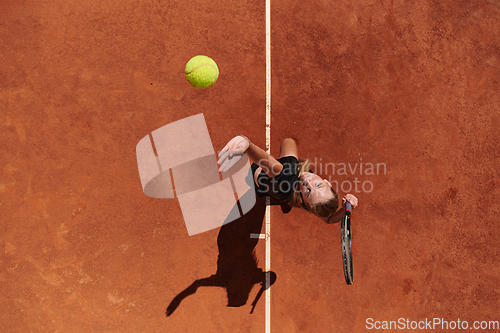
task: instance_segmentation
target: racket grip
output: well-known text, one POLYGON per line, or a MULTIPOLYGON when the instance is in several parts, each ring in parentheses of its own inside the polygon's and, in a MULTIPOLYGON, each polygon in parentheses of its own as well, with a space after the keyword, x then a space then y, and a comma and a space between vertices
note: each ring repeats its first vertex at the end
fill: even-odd
POLYGON ((348 210, 348 212, 352 212, 352 204, 351 206, 350 202, 346 201, 345 206, 346 213, 348 210))

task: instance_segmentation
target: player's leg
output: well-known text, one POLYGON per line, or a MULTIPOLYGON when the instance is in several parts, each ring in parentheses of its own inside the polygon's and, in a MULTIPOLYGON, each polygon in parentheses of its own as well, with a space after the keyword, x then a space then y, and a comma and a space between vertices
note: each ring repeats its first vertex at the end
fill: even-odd
POLYGON ((291 138, 285 138, 282 142, 280 147, 280 151, 279 158, 287 156, 293 156, 297 158, 298 160, 298 149, 295 141, 291 138))

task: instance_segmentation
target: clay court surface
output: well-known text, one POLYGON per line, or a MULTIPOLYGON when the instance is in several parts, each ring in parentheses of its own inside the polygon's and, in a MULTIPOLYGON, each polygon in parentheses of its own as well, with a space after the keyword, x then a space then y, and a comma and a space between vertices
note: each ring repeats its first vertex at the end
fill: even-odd
MULTIPOLYGON (((203 112, 215 151, 237 134, 244 134, 261 147, 266 147, 266 1, 161 1, 60 1, 4 1, 0 2, 0 323, 1 332, 266 332, 265 294, 251 310, 261 284, 254 284, 244 305, 229 308, 225 288, 204 286, 185 298, 168 318, 164 313, 173 299, 195 281, 214 275, 218 268, 218 237, 231 240, 225 250, 236 255, 232 262, 238 268, 237 247, 242 244, 254 249, 258 268, 265 269, 265 239, 251 239, 235 225, 227 234, 221 228, 189 237, 177 200, 148 198, 142 191, 135 152, 138 141, 159 127, 203 112), (190 86, 182 74, 187 61, 198 53, 212 57, 221 69, 215 86, 201 91, 190 86)), ((350 190, 361 202, 353 215, 354 285, 345 285, 341 261, 339 224, 329 225, 300 209, 283 214, 279 206, 271 206, 271 268, 277 278, 270 290, 270 332, 368 332, 367 321, 427 320, 466 321, 471 332, 474 321, 499 321, 500 277, 500 173, 500 1, 389 1, 306 1, 284 0, 271 2, 271 153, 277 155, 282 138, 296 138, 301 156, 317 159, 323 177, 338 182, 341 197, 350 190), (366 172, 369 164, 385 166, 366 172)), ((258 228, 264 219, 261 205, 244 222, 258 228)), ((238 289, 243 282, 234 277, 230 282, 238 289)))

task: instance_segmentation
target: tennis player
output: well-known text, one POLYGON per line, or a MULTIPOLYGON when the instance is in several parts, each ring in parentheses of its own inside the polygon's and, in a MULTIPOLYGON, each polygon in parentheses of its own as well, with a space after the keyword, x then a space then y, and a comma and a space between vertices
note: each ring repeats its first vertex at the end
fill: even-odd
POLYGON ((342 199, 342 206, 339 210, 339 197, 330 182, 313 173, 309 168, 311 164, 308 159, 299 159, 297 145, 293 139, 287 138, 282 141, 278 160, 254 144, 246 136, 238 135, 227 143, 220 153, 218 162, 220 172, 226 172, 245 154, 254 162, 251 167, 252 172, 256 186, 256 192, 259 197, 269 195, 290 206, 303 208, 322 219, 327 223, 338 223, 345 213, 345 202, 349 201, 354 209, 358 204, 358 199, 352 194, 345 195, 342 199))

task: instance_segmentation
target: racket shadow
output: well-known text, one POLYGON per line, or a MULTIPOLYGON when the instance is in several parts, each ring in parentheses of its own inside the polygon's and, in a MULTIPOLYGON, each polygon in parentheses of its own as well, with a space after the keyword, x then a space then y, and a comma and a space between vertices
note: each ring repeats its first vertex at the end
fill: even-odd
MULTIPOLYGON (((166 317, 171 315, 185 298, 196 293, 199 287, 220 287, 226 289, 228 302, 227 307, 241 307, 247 303, 251 289, 257 284, 261 284, 261 288, 252 304, 251 314, 265 289, 267 273, 270 275, 270 285, 274 284, 277 276, 274 272, 264 272, 258 265, 258 261, 255 255, 255 248, 259 239, 250 237, 250 234, 260 234, 262 229, 266 206, 265 197, 261 198, 257 197, 255 205, 249 212, 237 219, 222 226, 218 234, 217 243, 219 252, 216 273, 208 277, 196 280, 173 299, 166 310, 166 317)), ((255 196, 254 191, 248 191, 240 200, 247 200, 246 196, 255 196)), ((233 209, 238 209, 237 204, 233 209)))

